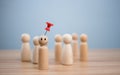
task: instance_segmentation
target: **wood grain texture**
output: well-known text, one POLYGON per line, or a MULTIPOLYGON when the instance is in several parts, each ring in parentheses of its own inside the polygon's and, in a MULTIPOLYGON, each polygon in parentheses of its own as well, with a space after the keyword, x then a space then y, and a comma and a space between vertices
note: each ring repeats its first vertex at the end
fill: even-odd
POLYGON ((21 62, 20 57, 20 50, 0 50, 0 75, 120 75, 120 49, 113 49, 109 50, 105 49, 107 50, 90 50, 89 49, 88 62, 80 62, 79 60, 75 62, 74 63, 72 66, 66 66, 58 64, 55 63, 54 58, 54 53, 52 52, 48 52, 50 53, 49 56, 49 69, 47 70, 40 70, 38 69, 38 65, 36 64, 32 64, 32 61, 31 63, 27 62, 21 62))

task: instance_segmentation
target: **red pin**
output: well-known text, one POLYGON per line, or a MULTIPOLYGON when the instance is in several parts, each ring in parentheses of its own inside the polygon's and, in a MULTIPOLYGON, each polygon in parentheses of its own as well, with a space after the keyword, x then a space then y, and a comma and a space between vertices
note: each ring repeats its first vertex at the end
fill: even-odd
POLYGON ((47 31, 43 34, 46 35, 48 30, 49 31, 50 31, 50 27, 54 25, 53 24, 49 22, 46 22, 47 26, 45 29, 47 31))

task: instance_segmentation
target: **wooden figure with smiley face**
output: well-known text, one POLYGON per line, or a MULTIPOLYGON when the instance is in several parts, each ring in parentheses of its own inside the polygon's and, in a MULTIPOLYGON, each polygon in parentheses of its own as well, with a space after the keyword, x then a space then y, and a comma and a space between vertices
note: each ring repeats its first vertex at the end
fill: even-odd
POLYGON ((40 70, 43 70, 48 69, 48 49, 47 45, 48 41, 48 37, 44 35, 42 35, 41 37, 40 35, 39 42, 40 46, 39 51, 39 60, 38 65, 40 70))

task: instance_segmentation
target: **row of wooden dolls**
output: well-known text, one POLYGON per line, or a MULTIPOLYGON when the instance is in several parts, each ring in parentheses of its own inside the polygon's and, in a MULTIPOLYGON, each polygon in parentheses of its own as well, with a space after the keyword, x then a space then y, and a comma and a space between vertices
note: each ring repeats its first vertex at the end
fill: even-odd
MULTIPOLYGON (((67 65, 72 65, 74 60, 76 60, 80 58, 81 61, 87 61, 88 59, 88 50, 87 39, 87 35, 85 34, 81 34, 80 37, 81 42, 80 44, 80 48, 78 48, 78 35, 75 33, 71 34, 73 35, 68 34, 64 34, 63 37, 59 34, 56 35, 54 39, 55 39, 55 62, 60 64, 67 65), (64 43, 64 47, 62 47, 62 40, 64 43), (80 51, 80 55, 79 53, 80 51)), ((49 55, 48 50, 47 44, 48 42, 48 37, 43 35, 39 37, 37 36, 33 38, 34 47, 33 54, 33 61, 32 59, 33 64, 38 64, 39 69, 44 70, 44 69, 48 69, 49 64, 48 59, 49 61, 48 57, 48 53, 49 55)), ((28 34, 22 34, 21 38, 22 40, 22 45, 21 60, 24 62, 30 62, 31 60, 31 54, 29 42, 30 40, 30 35, 28 34)))

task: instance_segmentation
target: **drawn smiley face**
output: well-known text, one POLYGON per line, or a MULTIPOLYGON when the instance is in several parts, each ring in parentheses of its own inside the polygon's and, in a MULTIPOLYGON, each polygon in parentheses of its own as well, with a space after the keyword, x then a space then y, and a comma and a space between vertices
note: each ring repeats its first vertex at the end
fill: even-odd
POLYGON ((44 36, 40 36, 39 40, 39 44, 42 46, 47 45, 48 41, 48 37, 43 35, 44 36))

